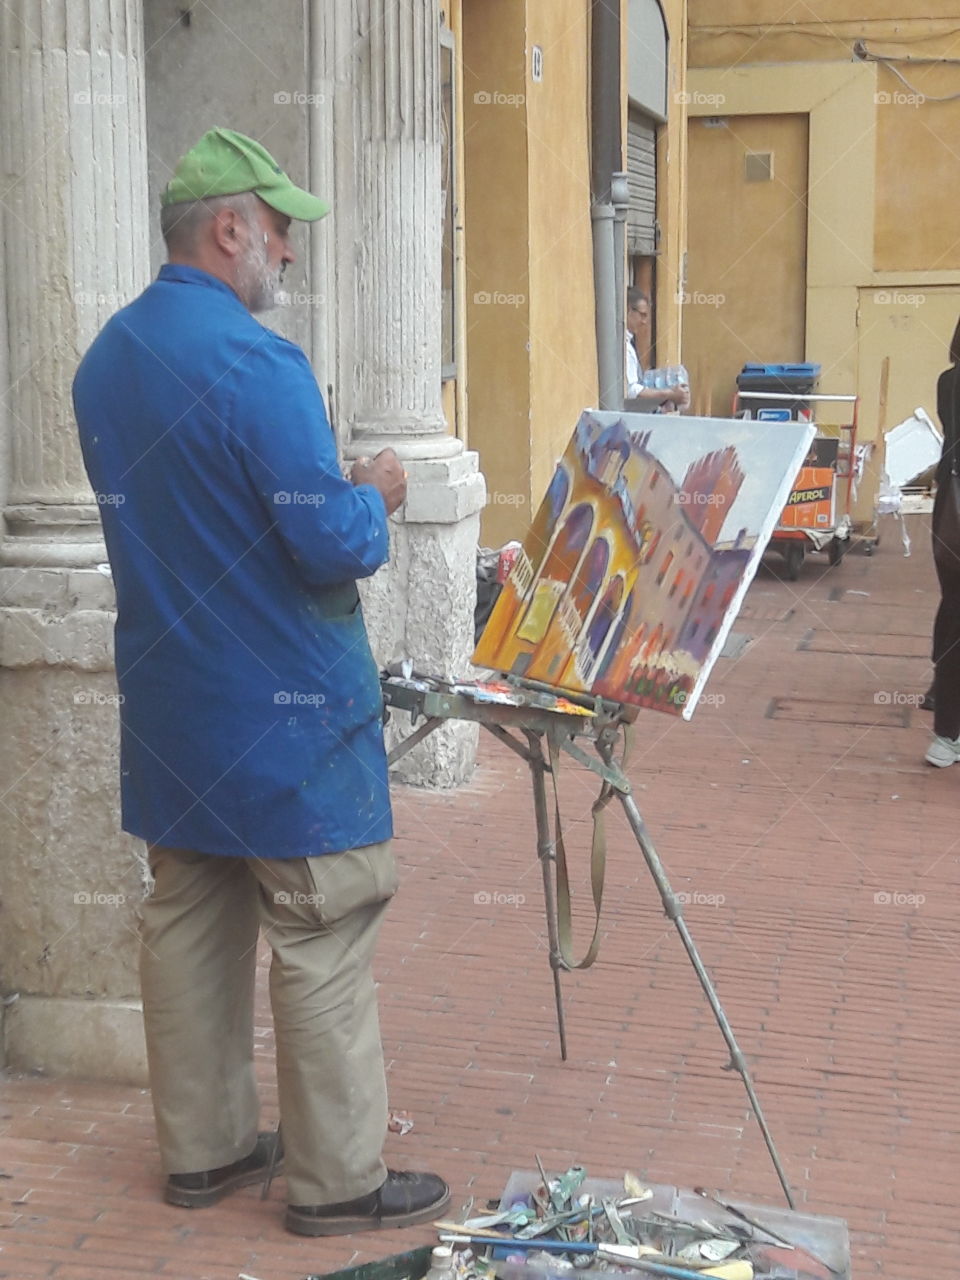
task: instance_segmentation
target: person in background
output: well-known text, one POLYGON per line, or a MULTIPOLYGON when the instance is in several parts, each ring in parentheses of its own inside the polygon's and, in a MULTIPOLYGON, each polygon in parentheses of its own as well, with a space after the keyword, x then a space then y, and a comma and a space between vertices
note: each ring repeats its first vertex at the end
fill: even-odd
POLYGON ((645 412, 666 412, 686 409, 690 403, 689 388, 680 385, 664 388, 652 388, 644 386, 643 379, 644 371, 639 353, 649 346, 651 307, 649 296, 638 288, 631 286, 627 291, 626 335, 625 340, 625 399, 629 403, 624 407, 645 412))
POLYGON ((943 428, 944 444, 936 475, 937 488, 931 524, 935 565, 941 592, 941 599, 934 623, 933 640, 934 681, 927 697, 932 695, 934 718, 934 739, 926 753, 927 762, 938 767, 946 767, 960 760, 960 563, 938 535, 946 504, 954 501, 951 467, 960 463, 960 388, 957 384, 960 376, 960 321, 958 321, 949 348, 950 367, 940 375, 937 385, 937 411, 943 428))

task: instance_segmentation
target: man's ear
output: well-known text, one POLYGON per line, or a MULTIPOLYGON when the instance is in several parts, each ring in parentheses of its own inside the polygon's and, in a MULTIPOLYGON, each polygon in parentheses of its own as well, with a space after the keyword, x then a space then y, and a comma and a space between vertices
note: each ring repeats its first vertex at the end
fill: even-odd
POLYGON ((240 227, 241 220, 234 209, 226 208, 217 212, 213 219, 212 233, 216 244, 219 250, 229 256, 234 257, 241 251, 243 244, 240 227))

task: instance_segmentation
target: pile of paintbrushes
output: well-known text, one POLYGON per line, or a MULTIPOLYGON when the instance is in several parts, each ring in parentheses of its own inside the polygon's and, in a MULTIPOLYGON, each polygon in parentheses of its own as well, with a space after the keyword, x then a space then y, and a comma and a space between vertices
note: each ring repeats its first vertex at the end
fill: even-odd
POLYGON ((556 1177, 549 1178, 537 1160, 542 1182, 533 1193, 483 1216, 469 1217, 472 1206, 467 1206, 461 1222, 437 1222, 440 1240, 453 1246, 459 1258, 455 1271, 458 1280, 493 1274, 500 1280, 612 1280, 611 1273, 631 1273, 677 1280, 833 1280, 842 1274, 818 1257, 698 1187, 695 1192, 725 1211, 722 1221, 688 1220, 656 1211, 649 1204, 655 1193, 630 1172, 624 1176, 622 1196, 597 1198, 585 1190, 586 1170, 575 1165, 556 1177), (487 1248, 486 1258, 477 1256, 487 1248))

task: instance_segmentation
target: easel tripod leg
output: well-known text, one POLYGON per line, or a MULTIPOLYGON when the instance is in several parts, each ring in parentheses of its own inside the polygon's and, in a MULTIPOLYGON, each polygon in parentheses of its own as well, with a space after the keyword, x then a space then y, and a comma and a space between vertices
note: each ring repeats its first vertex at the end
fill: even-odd
POLYGON ((712 1010, 731 1055, 731 1064, 741 1076, 752 1108, 790 1208, 795 1208, 793 1196, 754 1088, 750 1071, 722 1007, 714 987, 686 925, 661 862, 649 838, 644 821, 632 796, 619 792, 620 798, 629 823, 660 894, 667 916, 673 921, 712 1010))
POLYGON ((560 974, 563 964, 560 953, 556 897, 554 879, 555 847, 550 825, 545 782, 546 765, 539 738, 529 733, 530 745, 529 765, 531 770, 537 833, 537 853, 542 872, 550 964, 552 969, 561 1057, 564 1062, 567 1058, 565 1019, 560 981, 560 974))

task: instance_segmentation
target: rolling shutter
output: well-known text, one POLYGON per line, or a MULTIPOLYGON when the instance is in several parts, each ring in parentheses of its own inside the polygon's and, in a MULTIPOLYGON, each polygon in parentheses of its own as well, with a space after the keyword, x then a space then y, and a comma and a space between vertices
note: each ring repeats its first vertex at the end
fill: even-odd
POLYGON ((628 251, 629 255, 652 255, 657 251, 656 216, 656 124, 649 117, 631 108, 628 119, 627 167, 629 188, 629 204, 627 226, 628 251))

